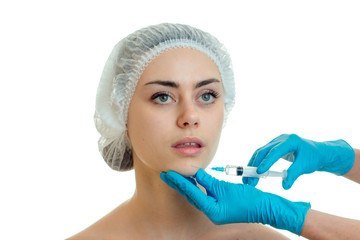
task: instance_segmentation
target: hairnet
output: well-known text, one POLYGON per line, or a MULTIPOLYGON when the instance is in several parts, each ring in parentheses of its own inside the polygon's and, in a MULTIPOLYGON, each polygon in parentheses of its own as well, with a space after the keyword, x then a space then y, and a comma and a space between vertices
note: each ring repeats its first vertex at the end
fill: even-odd
POLYGON ((96 98, 96 106, 94 118, 96 127, 101 136, 98 142, 99 149, 105 161, 112 169, 121 171, 130 170, 133 166, 133 162, 130 142, 128 138, 126 124, 129 105, 138 81, 147 65, 157 56, 167 49, 183 47, 196 49, 204 53, 215 62, 219 70, 225 90, 224 99, 225 117, 224 124, 235 101, 235 90, 233 73, 231 59, 224 46, 214 37, 208 33, 187 25, 163 23, 164 24, 150 26, 139 30, 129 35, 116 44, 105 64, 98 88, 96 98))

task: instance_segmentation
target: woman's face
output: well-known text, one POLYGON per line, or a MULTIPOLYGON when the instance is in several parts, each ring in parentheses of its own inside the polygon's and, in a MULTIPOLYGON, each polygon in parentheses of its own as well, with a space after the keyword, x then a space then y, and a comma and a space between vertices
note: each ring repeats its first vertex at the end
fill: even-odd
POLYGON ((205 168, 210 162, 215 154, 221 134, 224 116, 224 105, 223 98, 224 92, 219 71, 215 63, 205 54, 197 50, 186 48, 175 48, 163 52, 146 67, 137 85, 129 107, 127 126, 132 149, 135 167, 140 164, 158 172, 173 170, 187 176, 194 175, 199 168, 205 168))

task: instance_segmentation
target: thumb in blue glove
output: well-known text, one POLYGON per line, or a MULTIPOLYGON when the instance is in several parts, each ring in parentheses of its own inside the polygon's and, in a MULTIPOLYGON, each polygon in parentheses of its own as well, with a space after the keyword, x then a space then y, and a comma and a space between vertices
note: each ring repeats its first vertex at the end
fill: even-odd
POLYGON ((249 185, 237 184, 217 180, 208 174, 203 170, 199 169, 195 176, 197 182, 206 189, 207 195, 197 187, 195 182, 190 181, 176 172, 171 171, 166 173, 161 173, 160 177, 164 181, 171 187, 177 190, 179 193, 187 198, 188 202, 207 215, 211 221, 217 224, 240 223, 259 223, 268 224, 276 228, 288 230, 299 235, 305 220, 305 215, 310 207, 310 203, 296 202, 292 202, 274 194, 263 192, 249 185))

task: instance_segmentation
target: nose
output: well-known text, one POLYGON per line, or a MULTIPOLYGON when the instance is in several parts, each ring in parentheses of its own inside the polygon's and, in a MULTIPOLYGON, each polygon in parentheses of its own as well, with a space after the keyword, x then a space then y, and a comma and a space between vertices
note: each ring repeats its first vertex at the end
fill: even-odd
POLYGON ((187 128, 198 127, 199 125, 199 115, 197 111, 195 105, 194 107, 193 103, 183 103, 180 108, 180 113, 178 117, 177 123, 180 128, 187 128))

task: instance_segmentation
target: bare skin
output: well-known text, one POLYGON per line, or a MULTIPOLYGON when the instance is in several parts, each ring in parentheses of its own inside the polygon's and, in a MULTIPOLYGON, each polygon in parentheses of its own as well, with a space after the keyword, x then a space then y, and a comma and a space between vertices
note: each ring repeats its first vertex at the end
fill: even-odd
POLYGON ((358 149, 354 149, 355 155, 355 159, 354 164, 351 170, 346 174, 343 176, 355 182, 360 183, 360 150, 358 149))
MULTIPOLYGON (((161 180, 159 181, 140 174, 136 174, 136 183, 140 182, 143 184, 137 185, 137 190, 133 197, 128 201, 119 206, 106 216, 82 232, 69 240, 88 239, 182 239, 265 239, 288 239, 279 233, 263 225, 257 224, 236 224, 222 225, 218 226, 214 224, 202 213, 196 209, 183 197, 176 191, 166 185, 161 180)), ((137 166, 136 171, 140 170, 144 166, 137 166)))
POLYGON ((360 221, 336 216, 310 209, 307 214, 303 228, 300 235, 310 239, 324 239, 330 240, 334 239, 338 240, 347 239, 359 239, 360 233, 360 221))
MULTIPOLYGON (((303 228, 300 235, 310 239, 329 239, 327 240, 336 239, 338 240, 343 239, 359 239, 360 233, 360 221, 336 216, 310 209, 307 214, 303 228)), ((360 183, 360 149, 354 149, 355 153, 355 161, 353 166, 351 170, 343 176, 358 183, 360 183)))
POLYGON ((221 239, 288 239, 275 230, 260 224, 243 224, 215 225, 201 212, 195 208, 182 196, 175 190, 166 185, 160 178, 160 172, 173 170, 189 176, 194 174, 200 167, 205 168, 213 157, 216 151, 222 127, 224 114, 223 91, 220 74, 215 63, 203 53, 192 49, 181 48, 169 50, 161 54, 148 65, 140 79, 130 104, 128 120, 128 133, 133 149, 133 155, 136 180, 136 190, 134 196, 88 228, 74 236, 69 240, 86 239, 221 239), (195 137, 202 140, 204 146, 201 153, 183 156, 173 149, 173 143, 185 137, 195 137), (209 95, 209 91, 215 91, 220 94, 215 98, 209 95), (167 93, 157 97, 153 97, 156 92, 167 93))

